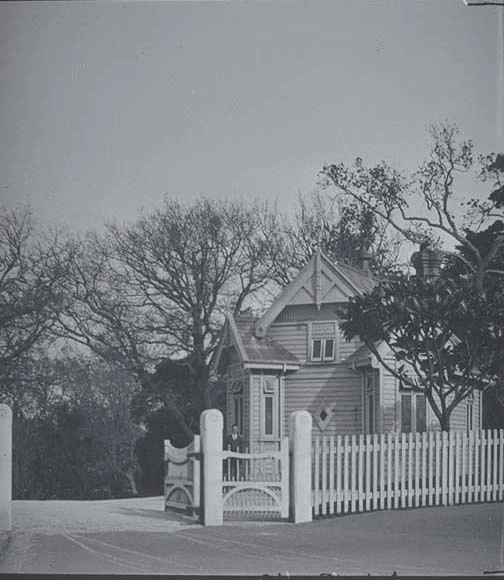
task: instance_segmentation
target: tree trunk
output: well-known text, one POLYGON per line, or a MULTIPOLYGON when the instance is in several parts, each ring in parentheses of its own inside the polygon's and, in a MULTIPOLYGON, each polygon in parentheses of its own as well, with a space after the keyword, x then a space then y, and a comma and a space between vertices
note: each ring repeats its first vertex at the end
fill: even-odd
POLYGON ((197 370, 197 377, 196 379, 202 402, 204 410, 212 408, 213 404, 209 389, 208 387, 209 375, 208 369, 206 365, 201 365, 197 370))
POLYGON ((175 419, 178 423, 184 434, 189 440, 193 439, 194 435, 193 431, 187 422, 184 416, 176 404, 167 404, 167 407, 173 415, 175 419))
POLYGON ((122 471, 122 473, 129 483, 130 489, 133 495, 138 495, 138 491, 134 475, 130 469, 126 472, 122 471))
POLYGON ((446 410, 444 410, 439 420, 441 429, 443 431, 450 431, 450 417, 451 413, 446 412, 446 410))
MULTIPOLYGON (((190 440, 192 440, 194 436, 193 430, 191 428, 183 414, 176 403, 167 401, 166 406, 173 415, 173 418, 176 420, 185 436, 190 440)), ((144 372, 138 375, 143 389, 147 390, 152 387, 152 377, 148 372, 144 372)))

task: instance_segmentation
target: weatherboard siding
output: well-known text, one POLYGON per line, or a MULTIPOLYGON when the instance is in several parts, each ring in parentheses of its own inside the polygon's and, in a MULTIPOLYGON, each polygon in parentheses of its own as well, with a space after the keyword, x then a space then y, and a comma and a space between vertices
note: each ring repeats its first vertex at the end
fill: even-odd
MULTIPOLYGON (((467 424, 468 402, 465 398, 452 412, 450 420, 450 429, 455 430, 467 430, 467 424)), ((473 429, 481 429, 481 422, 480 418, 481 414, 480 410, 481 402, 481 393, 475 391, 474 395, 473 410, 473 429)))
POLYGON ((450 429, 455 430, 461 430, 467 428, 467 408, 466 401, 463 401, 457 405, 457 406, 452 412, 450 420, 450 429))
MULTIPOLYGON (((276 323, 268 328, 268 336, 297 357, 301 361, 307 360, 309 356, 309 322, 292 322, 290 323, 276 323)), ((358 349, 361 345, 360 341, 356 338, 349 342, 345 340, 338 325, 336 328, 336 362, 344 361, 358 349)), ((324 318, 320 321, 332 321, 337 319, 324 318)))
MULTIPOLYGON (((382 367, 379 370, 381 381, 381 398, 380 396, 382 413, 382 433, 394 432, 400 429, 400 415, 399 417, 400 402, 398 396, 398 383, 396 378, 382 367)), ((390 358, 387 362, 392 365, 394 364, 390 358)))
POLYGON ((315 417, 317 411, 322 402, 328 405, 334 404, 335 410, 331 420, 323 432, 327 434, 345 434, 360 433, 362 428, 362 393, 360 376, 343 365, 336 365, 312 364, 302 368, 295 373, 287 375, 285 382, 285 397, 284 434, 285 436, 290 414, 295 411, 306 410, 313 415, 313 434, 321 433, 315 417))
POLYGON ((301 361, 305 360, 307 356, 307 323, 287 323, 289 324, 272 325, 268 330, 268 336, 271 338, 294 355, 301 361))
MULTIPOLYGON (((465 398, 453 410, 450 417, 450 430, 467 430, 467 408, 468 402, 465 398)), ((482 429, 481 418, 481 393, 477 392, 474 392, 473 413, 473 429, 482 429)), ((436 431, 441 429, 439 421, 432 410, 430 410, 431 418, 430 429, 436 431)))
POLYGON ((340 360, 344 361, 350 356, 356 352, 362 345, 359 339, 356 337, 350 341, 347 342, 343 336, 342 332, 338 327, 338 343, 340 360))
POLYGON ((483 395, 480 391, 474 393, 474 407, 475 419, 476 423, 475 428, 479 429, 483 428, 482 421, 482 403, 483 395))

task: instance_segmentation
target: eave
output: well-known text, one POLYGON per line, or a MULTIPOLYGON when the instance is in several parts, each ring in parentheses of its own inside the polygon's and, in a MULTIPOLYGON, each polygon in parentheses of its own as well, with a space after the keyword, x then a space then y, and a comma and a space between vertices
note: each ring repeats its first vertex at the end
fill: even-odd
POLYGON ((347 291, 350 290, 350 295, 363 295, 363 290, 351 280, 347 274, 343 271, 326 256, 322 252, 317 251, 290 284, 277 297, 263 315, 259 318, 255 324, 255 335, 260 338, 265 337, 269 327, 281 312, 310 279, 314 274, 317 281, 315 292, 313 299, 313 303, 319 308, 324 299, 319 283, 322 270, 331 271, 335 277, 339 277, 347 287, 347 291))
POLYGON ((265 362, 243 361, 243 369, 273 370, 279 370, 285 373, 286 372, 291 371, 291 372, 299 370, 300 366, 295 364, 280 362, 265 362))

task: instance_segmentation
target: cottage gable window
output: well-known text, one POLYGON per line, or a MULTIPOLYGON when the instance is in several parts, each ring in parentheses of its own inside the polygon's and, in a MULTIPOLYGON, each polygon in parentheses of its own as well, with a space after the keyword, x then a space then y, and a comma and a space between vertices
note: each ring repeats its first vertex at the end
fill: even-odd
POLYGON ((309 356, 310 360, 315 362, 320 361, 334 361, 336 358, 336 322, 317 322, 309 324, 309 356))

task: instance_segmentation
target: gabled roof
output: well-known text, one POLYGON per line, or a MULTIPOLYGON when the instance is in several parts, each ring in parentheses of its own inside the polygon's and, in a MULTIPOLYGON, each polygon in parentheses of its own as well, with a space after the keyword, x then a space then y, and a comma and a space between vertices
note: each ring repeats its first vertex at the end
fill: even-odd
POLYGON ((299 362, 296 356, 282 346, 271 338, 267 337, 260 339, 255 336, 254 329, 256 320, 251 318, 236 318, 234 323, 242 342, 245 352, 245 357, 248 362, 260 362, 289 363, 298 364, 299 362))
POLYGON ((362 271, 342 263, 338 263, 334 266, 343 273, 352 283, 354 287, 358 288, 360 294, 371 292, 377 283, 376 279, 368 275, 362 271))
POLYGON ((313 304, 320 308, 322 303, 346 303, 352 296, 364 294, 372 290, 376 284, 376 280, 368 276, 364 272, 343 264, 336 264, 332 262, 322 252, 317 251, 296 277, 273 302, 271 305, 256 323, 255 328, 255 336, 260 337, 265 337, 268 328, 287 305, 313 304))
POLYGON ((257 338, 254 332, 255 323, 257 319, 249 316, 245 316, 234 318, 228 314, 213 364, 217 368, 224 349, 228 346, 234 347, 239 358, 245 367, 266 368, 282 368, 286 370, 298 370, 300 363, 296 356, 269 337, 257 338))
MULTIPOLYGON (((377 356, 363 343, 358 349, 345 359, 345 363, 352 368, 362 367, 371 365, 374 368, 380 368, 377 356)), ((387 344, 383 341, 374 344, 380 356, 385 356, 389 351, 387 344)))
POLYGON ((371 365, 373 358, 375 358, 373 354, 370 350, 366 345, 363 345, 359 348, 349 356, 345 360, 346 364, 352 368, 357 367, 361 367, 371 365))

